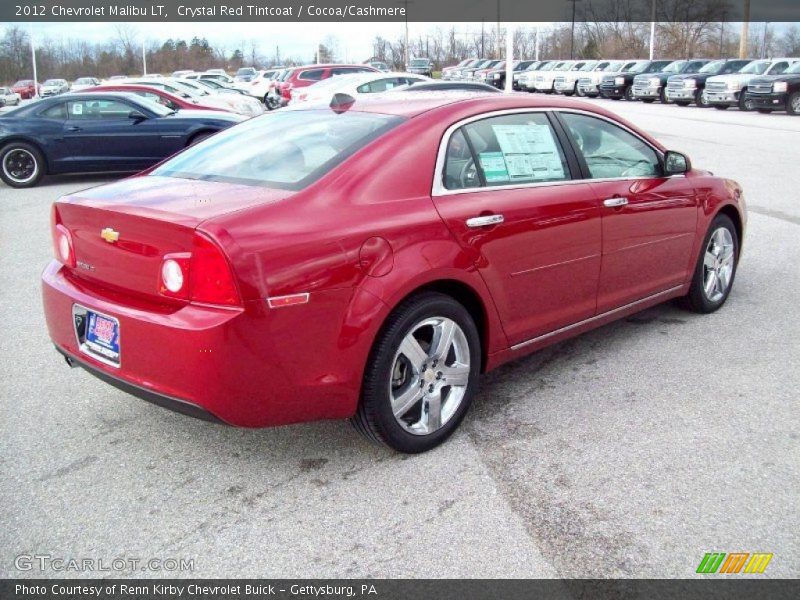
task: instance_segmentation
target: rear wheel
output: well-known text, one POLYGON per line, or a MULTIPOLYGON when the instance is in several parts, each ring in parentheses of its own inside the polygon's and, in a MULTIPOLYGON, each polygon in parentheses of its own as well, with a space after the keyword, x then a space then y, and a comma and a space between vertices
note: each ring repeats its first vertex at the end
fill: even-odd
POLYGON ((795 92, 787 99, 786 110, 788 114, 795 115, 800 115, 800 92, 795 92))
POLYGON ((387 320, 369 357, 365 372, 360 403, 352 422, 356 429, 370 440, 383 443, 400 452, 417 453, 431 449, 446 440, 458 426, 473 398, 479 376, 481 355, 479 335, 475 323, 467 310, 450 296, 432 292, 427 292, 412 297, 400 305, 387 320))
POLYGON ((712 221, 703 243, 702 250, 697 263, 689 292, 683 300, 684 307, 699 313, 710 313, 720 308, 725 302, 732 287, 738 262, 739 242, 734 223, 727 215, 719 214, 712 221))
POLYGON ((13 142, 3 147, 0 151, 0 177, 7 185, 17 188, 34 187, 44 175, 45 165, 43 156, 36 146, 22 142, 13 142))

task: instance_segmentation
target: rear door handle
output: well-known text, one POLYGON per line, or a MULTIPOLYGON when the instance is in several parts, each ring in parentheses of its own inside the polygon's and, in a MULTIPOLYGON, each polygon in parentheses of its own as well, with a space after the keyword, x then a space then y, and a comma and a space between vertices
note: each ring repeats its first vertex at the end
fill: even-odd
POLYGON ((603 201, 603 205, 606 207, 618 207, 623 206, 628 204, 628 199, 624 197, 613 197, 615 198, 610 198, 603 201))
POLYGON ((468 228, 479 228, 499 224, 504 221, 503 215, 497 214, 493 215, 489 215, 469 218, 465 221, 468 228))

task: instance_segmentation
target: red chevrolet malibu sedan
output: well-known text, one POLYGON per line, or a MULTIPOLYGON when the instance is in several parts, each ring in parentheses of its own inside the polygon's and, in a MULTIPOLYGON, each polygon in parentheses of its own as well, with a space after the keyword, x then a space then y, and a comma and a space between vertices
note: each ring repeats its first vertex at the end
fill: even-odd
POLYGON ((68 362, 136 395, 186 413, 237 426, 260 427, 320 419, 351 419, 361 434, 404 452, 422 452, 444 441, 461 422, 477 389, 479 373, 553 343, 674 297, 701 314, 721 308, 732 289, 746 218, 741 189, 737 183, 691 167, 689 159, 600 107, 565 99, 522 96, 419 93, 355 101, 340 96, 329 106, 288 109, 253 119, 216 135, 135 177, 68 195, 53 204, 52 223, 56 258, 43 273, 44 304, 50 337, 68 362))

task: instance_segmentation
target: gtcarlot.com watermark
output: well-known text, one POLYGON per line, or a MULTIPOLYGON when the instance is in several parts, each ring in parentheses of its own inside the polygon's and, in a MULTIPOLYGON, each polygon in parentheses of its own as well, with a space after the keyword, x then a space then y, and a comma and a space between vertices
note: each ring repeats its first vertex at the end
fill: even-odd
POLYGON ((48 554, 21 554, 16 557, 14 562, 16 569, 21 571, 103 573, 126 572, 192 572, 196 569, 194 559, 164 557, 163 558, 119 557, 110 558, 66 557, 55 556, 48 554))

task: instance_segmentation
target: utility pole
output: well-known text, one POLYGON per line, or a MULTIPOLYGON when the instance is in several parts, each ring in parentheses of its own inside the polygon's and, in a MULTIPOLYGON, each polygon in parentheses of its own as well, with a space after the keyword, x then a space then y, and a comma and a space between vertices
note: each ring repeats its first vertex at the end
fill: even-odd
POLYGON ((142 45, 142 51, 143 71, 143 75, 146 76, 147 74, 146 51, 145 47, 145 43, 143 40, 142 45))
POLYGON ((540 25, 537 23, 535 30, 535 60, 538 61, 540 60, 540 45, 539 41, 540 37, 540 25))
POLYGON ((574 59, 574 37, 575 29, 576 9, 576 5, 579 0, 566 0, 572 3, 572 21, 571 25, 570 48, 570 59, 574 59))
POLYGON ((748 52, 748 37, 750 14, 750 0, 744 0, 743 11, 743 17, 739 49, 739 58, 747 58, 748 52))
POLYGON ((649 59, 652 60, 654 59, 655 31, 656 11, 656 0, 652 0, 651 13, 650 43, 649 46, 649 59))
POLYGON ((497 39, 496 41, 497 49, 497 56, 499 59, 502 55, 501 35, 500 18, 500 0, 497 0, 496 4, 497 10, 497 31, 496 35, 497 39))

